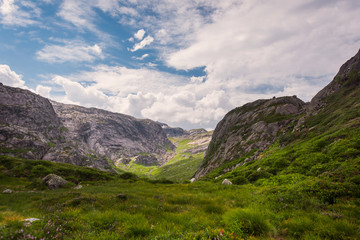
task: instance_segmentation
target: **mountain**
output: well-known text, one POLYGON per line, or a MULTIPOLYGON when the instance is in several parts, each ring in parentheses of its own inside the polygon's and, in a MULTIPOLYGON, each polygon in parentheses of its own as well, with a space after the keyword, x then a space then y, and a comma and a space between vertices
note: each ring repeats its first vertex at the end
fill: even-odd
MULTIPOLYGON (((341 139, 345 138, 351 140, 354 133, 355 142, 360 123, 360 50, 356 55, 345 63, 331 82, 315 96, 310 103, 305 103, 294 96, 260 100, 246 104, 231 111, 220 121, 216 127, 202 164, 194 175, 198 179, 208 174, 208 178, 227 176, 231 178, 240 175, 246 178, 246 174, 235 173, 251 164, 260 168, 265 168, 260 163, 268 153, 276 148, 281 152, 285 149, 292 149, 292 155, 297 156, 297 147, 313 144, 318 138, 332 136, 329 140, 321 143, 329 148, 341 139), (342 137, 339 132, 349 132, 342 137), (229 176, 232 171, 234 176, 229 176), (339 134, 338 138, 336 136, 335 132, 339 134)), ((297 159, 291 159, 289 154, 288 158, 279 169, 269 172, 268 177, 285 168, 292 167, 296 168, 295 163, 297 159)), ((360 153, 359 147, 354 147, 354 157, 360 153)), ((301 152, 302 156, 309 154, 318 152, 310 149, 308 153, 301 152)), ((308 165, 314 166, 318 164, 316 159, 308 165)), ((329 158, 335 157, 329 154, 329 158)), ((326 149, 320 148, 319 149, 326 151, 326 149)))
POLYGON ((134 173, 140 176, 144 176, 151 179, 165 179, 177 182, 182 182, 190 180, 196 171, 199 165, 202 161, 206 150, 211 139, 212 131, 207 131, 204 129, 194 129, 186 131, 180 128, 172 128, 164 124, 161 125, 167 134, 169 139, 176 147, 175 151, 169 151, 167 161, 161 164, 140 164, 136 158, 131 158, 127 161, 116 161, 114 165, 122 170, 134 173))
POLYGON ((167 150, 174 150, 174 146, 169 140, 159 124, 147 119, 138 119, 126 115, 93 108, 88 108, 72 105, 63 104, 51 101, 27 90, 9 87, 0 84, 0 112, 1 116, 0 123, 0 144, 1 154, 10 155, 32 159, 42 159, 57 162, 70 163, 76 165, 93 167, 109 171, 113 162, 133 157, 138 157, 140 162, 146 163, 150 159, 154 162, 166 162, 167 150))

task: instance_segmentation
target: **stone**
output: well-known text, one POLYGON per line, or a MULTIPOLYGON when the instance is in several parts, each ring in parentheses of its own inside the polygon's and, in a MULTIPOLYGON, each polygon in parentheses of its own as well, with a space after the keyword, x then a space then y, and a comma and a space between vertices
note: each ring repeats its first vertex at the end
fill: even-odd
POLYGON ((196 181, 196 180, 197 179, 193 178, 189 181, 192 183, 196 181))
POLYGON ((5 189, 3 192, 3 193, 8 194, 10 194, 14 192, 10 189, 5 189))
POLYGON ((257 171, 261 171, 261 167, 260 166, 257 170, 257 171))
POLYGON ((68 183, 68 182, 61 177, 57 175, 53 174, 50 174, 48 175, 42 179, 42 182, 51 190, 53 190, 62 187, 68 183))
POLYGON ((73 188, 75 189, 82 189, 84 187, 81 185, 77 185, 77 186, 73 188))
POLYGON ((224 179, 222 183, 224 185, 232 185, 232 182, 227 179, 224 179))
POLYGON ((127 199, 127 195, 126 195, 122 193, 119 194, 115 197, 118 197, 116 198, 122 201, 126 201, 127 199))
POLYGON ((25 219, 24 222, 25 222, 24 225, 28 227, 32 225, 32 223, 36 221, 40 221, 40 219, 36 218, 27 218, 29 219, 25 219))

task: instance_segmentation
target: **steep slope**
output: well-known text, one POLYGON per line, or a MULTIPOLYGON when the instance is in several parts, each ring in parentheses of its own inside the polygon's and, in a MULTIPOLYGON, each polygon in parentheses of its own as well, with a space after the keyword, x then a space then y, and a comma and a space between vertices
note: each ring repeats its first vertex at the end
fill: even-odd
POLYGON ((332 82, 317 94, 307 105, 295 98, 288 97, 266 100, 259 100, 235 109, 228 113, 216 128, 202 165, 197 171, 195 177, 199 178, 208 174, 206 178, 220 180, 226 177, 234 179, 238 177, 246 182, 247 180, 254 181, 260 178, 267 178, 282 173, 296 172, 308 175, 335 171, 344 160, 350 160, 342 168, 352 169, 356 164, 352 165, 360 155, 359 129, 360 123, 360 50, 356 55, 344 64, 332 82))
POLYGON ((205 175, 225 162, 237 159, 248 154, 255 154, 254 157, 258 156, 260 152, 264 150, 274 142, 279 134, 286 131, 290 124, 294 124, 296 117, 303 113, 305 108, 305 103, 295 96, 292 97, 287 97, 275 98, 267 100, 258 100, 235 109, 229 112, 218 124, 213 135, 203 163, 196 173, 195 177, 198 178, 205 175))
POLYGON ((137 119, 133 117, 122 114, 110 112, 94 108, 88 108, 72 105, 63 104, 52 102, 55 110, 65 127, 68 138, 82 143, 87 147, 98 154, 103 155, 111 159, 112 161, 124 159, 141 155, 144 160, 149 159, 158 163, 166 161, 165 155, 168 149, 173 149, 174 147, 168 139, 166 135, 163 131, 160 125, 153 121, 146 119, 137 119))
POLYGON ((61 123, 52 106, 48 100, 26 90, 16 88, 6 87, 0 83, 0 144, 2 153, 16 153, 23 157, 41 159, 50 148, 51 143, 50 139, 60 141, 61 137, 60 133, 61 123))
POLYGON ((153 121, 138 119, 125 115, 92 108, 87 108, 53 102, 29 91, 5 86, 0 84, 0 112, 1 116, 0 123, 0 154, 9 155, 33 159, 42 159, 57 162, 70 163, 76 165, 94 167, 105 170, 111 169, 109 160, 114 162, 120 159, 125 159, 131 157, 140 157, 141 161, 145 163, 149 159, 156 162, 166 161, 166 151, 174 148, 159 124, 153 121))

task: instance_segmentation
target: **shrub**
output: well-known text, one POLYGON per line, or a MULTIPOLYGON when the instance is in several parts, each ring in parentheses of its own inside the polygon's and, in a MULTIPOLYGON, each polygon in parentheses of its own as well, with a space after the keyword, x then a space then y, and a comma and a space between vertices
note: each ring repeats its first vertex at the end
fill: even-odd
POLYGON ((287 235, 297 238, 299 238, 303 236, 306 232, 310 232, 313 231, 315 224, 312 220, 306 217, 298 217, 296 218, 290 219, 285 221, 282 226, 286 231, 287 235))
POLYGON ((124 172, 126 173, 121 174, 119 177, 123 179, 129 179, 134 180, 138 179, 138 176, 135 174, 128 172, 124 172))
POLYGON ((243 176, 238 176, 232 179, 232 183, 236 185, 241 185, 249 183, 249 181, 243 176))
POLYGON ((235 234, 242 237, 253 236, 268 235, 271 229, 271 225, 268 222, 264 215, 257 210, 253 209, 235 209, 226 213, 223 217, 223 219, 228 229, 235 234))

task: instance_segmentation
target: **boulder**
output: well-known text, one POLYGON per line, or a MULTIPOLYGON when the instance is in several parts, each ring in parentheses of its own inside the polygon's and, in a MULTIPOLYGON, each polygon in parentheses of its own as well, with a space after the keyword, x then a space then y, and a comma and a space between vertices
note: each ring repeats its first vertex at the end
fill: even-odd
POLYGON ((196 181, 196 180, 197 179, 193 178, 189 181, 192 183, 196 181))
POLYGON ((232 182, 227 179, 224 179, 222 183, 224 185, 232 185, 232 182))
POLYGON ((8 194, 10 194, 14 192, 10 189, 5 189, 3 192, 3 193, 8 194))
POLYGON ((122 193, 119 194, 115 197, 118 197, 116 198, 122 201, 126 201, 127 199, 127 195, 126 195, 122 193))
POLYGON ((42 179, 42 181, 48 188, 52 190, 55 189, 62 187, 68 183, 68 182, 61 177, 57 175, 53 174, 50 174, 48 175, 42 179))

